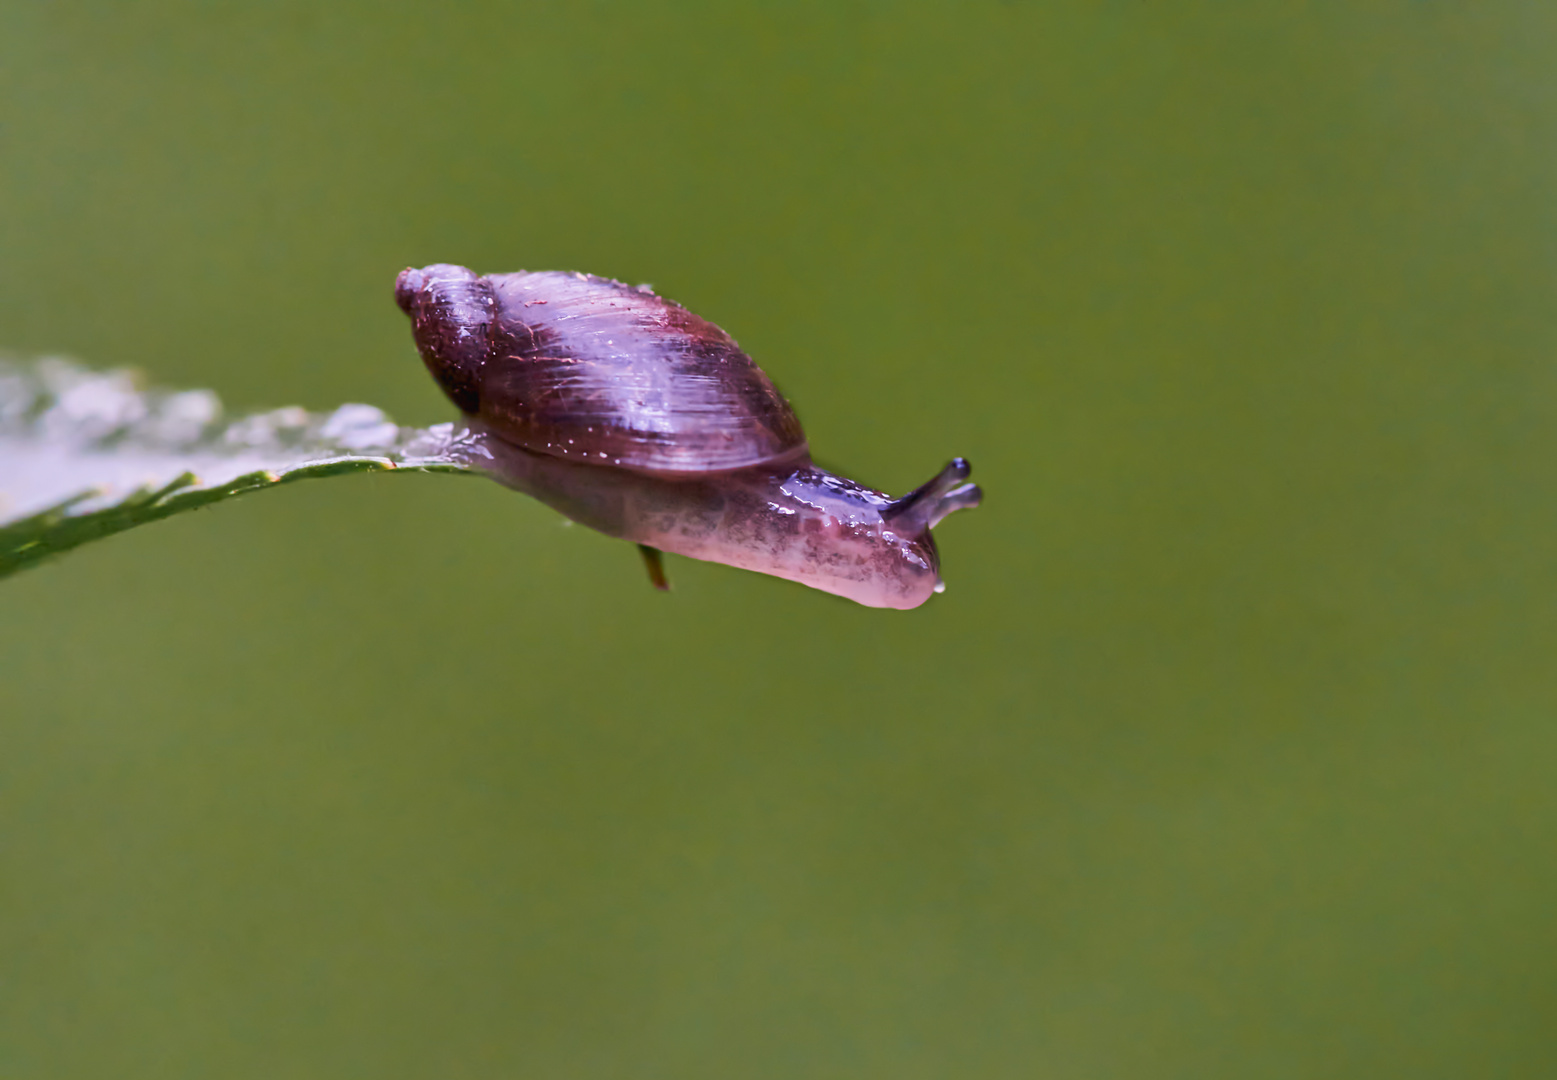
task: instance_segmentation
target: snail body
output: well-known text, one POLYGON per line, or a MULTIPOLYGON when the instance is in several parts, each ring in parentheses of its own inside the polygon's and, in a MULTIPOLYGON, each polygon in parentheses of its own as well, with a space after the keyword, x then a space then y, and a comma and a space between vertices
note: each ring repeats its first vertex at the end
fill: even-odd
POLYGON ((656 576, 659 550, 776 575, 877 607, 914 608, 940 589, 939 558, 930 530, 946 513, 979 504, 966 461, 957 458, 924 486, 898 500, 814 466, 799 419, 759 367, 722 330, 647 289, 589 275, 553 272, 477 275, 466 268, 442 264, 402 271, 396 283, 396 301, 411 318, 417 348, 431 373, 479 437, 480 466, 500 481, 603 533, 640 544, 656 576))

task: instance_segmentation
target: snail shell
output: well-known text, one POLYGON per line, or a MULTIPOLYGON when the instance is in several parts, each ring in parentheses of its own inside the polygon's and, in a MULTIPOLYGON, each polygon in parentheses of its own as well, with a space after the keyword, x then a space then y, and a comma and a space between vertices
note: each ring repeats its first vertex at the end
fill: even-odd
POLYGON ((400 274, 396 299, 410 316, 423 359, 455 404, 507 440, 531 452, 658 473, 693 474, 740 469, 805 455, 806 441, 798 418, 764 373, 725 331, 647 289, 592 275, 558 272, 521 272, 480 277, 464 267, 437 265, 400 274))

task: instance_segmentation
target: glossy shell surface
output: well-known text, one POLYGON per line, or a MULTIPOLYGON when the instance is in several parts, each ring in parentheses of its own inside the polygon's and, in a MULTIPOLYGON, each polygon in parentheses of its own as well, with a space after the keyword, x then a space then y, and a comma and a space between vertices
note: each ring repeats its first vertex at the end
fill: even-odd
POLYGON ((501 437, 525 449, 570 460, 666 474, 698 474, 739 469, 804 456, 807 445, 799 420, 768 378, 725 331, 646 289, 591 275, 562 272, 520 272, 479 277, 463 267, 433 266, 401 273, 396 299, 412 318, 417 344, 428 366, 455 402, 501 437))

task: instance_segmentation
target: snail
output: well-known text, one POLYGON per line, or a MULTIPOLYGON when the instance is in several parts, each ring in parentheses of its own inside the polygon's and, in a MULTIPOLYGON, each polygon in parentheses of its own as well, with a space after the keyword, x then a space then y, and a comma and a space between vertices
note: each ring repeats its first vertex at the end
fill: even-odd
POLYGON ((897 499, 814 466, 800 422, 769 379, 724 331, 645 287, 576 272, 520 272, 481 276, 463 267, 440 263, 398 274, 396 302, 411 319, 416 348, 436 381, 463 414, 485 457, 480 465, 503 484, 535 497, 576 522, 639 545, 655 587, 667 588, 660 552, 670 552, 785 578, 875 607, 911 609, 943 589, 932 528, 951 511, 977 506, 982 496, 964 459, 956 458, 923 486, 897 499))

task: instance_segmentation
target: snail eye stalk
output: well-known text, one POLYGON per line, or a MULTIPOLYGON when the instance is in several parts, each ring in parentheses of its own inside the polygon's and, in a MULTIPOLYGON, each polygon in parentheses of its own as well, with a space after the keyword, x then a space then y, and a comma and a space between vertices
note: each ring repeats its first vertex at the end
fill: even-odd
POLYGON ((975 484, 965 482, 971 473, 971 465, 965 458, 954 459, 927 483, 891 503, 882 515, 894 528, 914 533, 934 528, 949 512, 978 506, 982 497, 981 489, 975 484))

